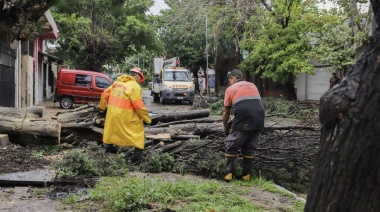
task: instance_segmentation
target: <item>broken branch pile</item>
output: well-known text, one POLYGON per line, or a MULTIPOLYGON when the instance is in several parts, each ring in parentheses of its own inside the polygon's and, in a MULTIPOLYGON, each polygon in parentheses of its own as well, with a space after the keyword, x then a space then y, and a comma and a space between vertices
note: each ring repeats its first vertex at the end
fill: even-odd
MULTIPOLYGON (((181 171, 214 178, 220 178, 224 173, 225 162, 224 157, 225 137, 221 117, 209 116, 209 110, 203 109, 180 113, 158 114, 152 118, 152 125, 145 127, 146 140, 145 149, 143 154, 146 158, 154 154, 164 155, 164 153, 170 154, 181 167, 181 171)), ((307 188, 312 169, 315 156, 319 146, 320 128, 318 121, 303 121, 298 125, 279 125, 284 121, 273 117, 267 117, 265 129, 259 139, 259 145, 254 160, 254 170, 257 176, 262 176, 288 188, 298 190, 303 190, 307 188)), ((60 140, 66 142, 83 142, 87 140, 101 142, 102 138, 104 118, 97 113, 94 106, 88 105, 56 115, 56 122, 47 122, 42 119, 43 108, 27 108, 17 111, 11 108, 0 108, 0 113, 2 117, 0 121, 0 132, 10 135, 11 142, 28 144, 48 141, 57 144, 60 140)), ((133 153, 132 149, 128 149, 126 155, 133 153)), ((235 168, 239 172, 239 162, 235 168)))

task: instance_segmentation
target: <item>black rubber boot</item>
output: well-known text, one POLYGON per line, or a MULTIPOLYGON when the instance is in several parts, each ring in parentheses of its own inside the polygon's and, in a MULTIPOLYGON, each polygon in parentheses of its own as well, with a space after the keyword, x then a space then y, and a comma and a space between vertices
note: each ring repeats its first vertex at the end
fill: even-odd
POLYGON ((131 162, 134 163, 138 163, 140 161, 143 151, 143 149, 135 148, 134 150, 134 154, 132 158, 131 157, 131 162))
POLYGON ((110 144, 103 144, 103 148, 106 153, 117 153, 117 149, 114 145, 110 144))
POLYGON ((252 170, 253 162, 253 157, 251 156, 243 156, 243 173, 241 179, 241 180, 246 181, 250 180, 251 168, 252 170))
POLYGON ((224 179, 226 182, 230 182, 231 181, 233 177, 234 167, 235 155, 225 155, 226 157, 226 171, 224 179))

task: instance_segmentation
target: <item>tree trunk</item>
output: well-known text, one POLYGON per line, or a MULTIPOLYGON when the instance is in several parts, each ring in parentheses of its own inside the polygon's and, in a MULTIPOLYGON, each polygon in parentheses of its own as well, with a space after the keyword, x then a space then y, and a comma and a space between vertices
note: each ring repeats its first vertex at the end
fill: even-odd
POLYGON ((30 107, 22 108, 18 108, 0 107, 0 133, 8 134, 9 138, 11 142, 23 145, 55 145, 60 143, 61 128, 59 123, 48 122, 42 119, 45 107, 41 106, 32 106, 30 107))
POLYGON ((41 106, 30 106, 32 107, 18 108, 4 107, 0 107, 0 117, 10 117, 23 119, 42 118, 44 113, 45 107, 41 106))
POLYGON ((208 117, 210 113, 210 110, 208 109, 205 109, 201 110, 197 110, 189 111, 185 113, 182 112, 178 113, 169 113, 157 114, 156 116, 152 117, 152 125, 154 125, 158 123, 159 122, 168 122, 182 120, 188 119, 192 119, 208 117))
MULTIPOLYGON (((380 63, 379 57, 380 53, 380 36, 378 27, 368 48, 361 58, 355 65, 352 72, 337 85, 326 92, 321 98, 320 119, 323 126, 321 138, 321 144, 308 194, 305 211, 380 211, 380 205, 380 144, 379 140, 380 130, 380 63)), ((380 1, 372 1, 375 20, 379 23, 380 15, 380 1)))
POLYGON ((286 86, 287 96, 287 100, 292 101, 298 100, 297 99, 297 97, 294 85, 294 82, 290 82, 285 85, 286 86))
POLYGON ((41 120, 37 121, 23 120, 19 119, 18 121, 10 122, 12 121, 2 119, 0 122, 0 133, 4 134, 8 134, 9 138, 11 142, 23 145, 56 145, 60 143, 60 137, 61 130, 60 123, 48 122, 41 120))
POLYGON ((183 135, 188 134, 205 136, 206 135, 218 133, 223 133, 223 126, 221 122, 221 121, 218 123, 195 123, 195 122, 187 124, 169 125, 169 130, 170 134, 175 135, 183 135))
POLYGON ((95 107, 93 106, 82 106, 82 107, 69 111, 62 113, 58 113, 56 121, 62 124, 62 128, 91 128, 94 124, 94 119, 96 115, 95 107))

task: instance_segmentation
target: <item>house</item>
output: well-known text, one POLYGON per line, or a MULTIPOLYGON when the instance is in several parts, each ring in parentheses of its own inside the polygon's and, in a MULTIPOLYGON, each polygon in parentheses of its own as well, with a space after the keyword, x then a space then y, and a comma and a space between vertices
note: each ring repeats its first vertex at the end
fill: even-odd
POLYGON ((297 100, 302 101, 319 101, 320 97, 331 87, 329 82, 331 75, 332 77, 332 72, 328 65, 313 62, 315 75, 305 74, 299 74, 296 79, 295 84, 296 93, 297 97, 297 100))
POLYGON ((54 92, 54 85, 59 66, 62 62, 56 57, 46 53, 47 40, 56 40, 58 33, 58 29, 50 11, 48 9, 42 18, 45 23, 41 28, 39 36, 33 41, 10 41, 8 33, 10 27, 0 23, 0 98, 1 96, 0 106, 20 108, 30 106, 37 105, 45 99, 52 97, 54 92))

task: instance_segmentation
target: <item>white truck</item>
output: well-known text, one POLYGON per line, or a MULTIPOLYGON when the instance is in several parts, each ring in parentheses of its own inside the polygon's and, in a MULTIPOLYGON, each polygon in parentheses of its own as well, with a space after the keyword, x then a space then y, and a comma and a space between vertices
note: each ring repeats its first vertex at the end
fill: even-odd
POLYGON ((165 60, 162 58, 154 58, 154 73, 150 87, 154 102, 160 102, 164 104, 170 101, 173 101, 177 103, 188 100, 189 104, 193 104, 195 94, 194 85, 190 72, 188 69, 179 66, 179 57, 175 57, 167 60, 165 60))

